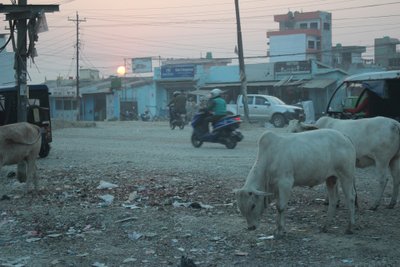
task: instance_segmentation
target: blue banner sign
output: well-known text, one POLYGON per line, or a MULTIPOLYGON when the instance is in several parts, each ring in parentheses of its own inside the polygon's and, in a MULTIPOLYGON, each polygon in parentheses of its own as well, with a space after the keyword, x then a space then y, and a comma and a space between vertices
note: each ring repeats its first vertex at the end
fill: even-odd
POLYGON ((195 73, 195 65, 191 64, 184 64, 180 65, 169 65, 161 66, 161 78, 193 78, 195 73))

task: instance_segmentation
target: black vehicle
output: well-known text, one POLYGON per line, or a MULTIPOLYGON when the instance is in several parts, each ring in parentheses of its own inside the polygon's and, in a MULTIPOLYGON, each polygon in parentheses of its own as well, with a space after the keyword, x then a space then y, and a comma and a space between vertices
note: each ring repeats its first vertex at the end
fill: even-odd
POLYGON ((354 75, 346 78, 340 86, 335 90, 330 99, 327 106, 326 115, 341 119, 354 119, 366 117, 371 117, 382 116, 400 120, 400 70, 391 70, 393 71, 372 72, 354 75), (367 95, 369 99, 368 108, 368 113, 362 112, 355 114, 348 113, 348 110, 357 109, 364 101, 367 95))
MULTIPOLYGON (((42 129, 42 145, 39 155, 41 158, 48 156, 50 149, 50 144, 52 140, 51 122, 50 115, 49 90, 46 85, 28 85, 29 96, 27 110, 27 121, 38 126, 42 129)), ((15 87, 0 87, 0 125, 5 125, 15 123, 18 121, 18 107, 17 100, 18 87, 14 86, 15 87)))
POLYGON ((243 139, 243 135, 238 129, 241 122, 240 115, 228 115, 224 117, 218 121, 214 124, 212 132, 209 132, 209 127, 208 122, 206 119, 210 114, 204 111, 199 111, 201 112, 196 113, 192 120, 191 124, 193 128, 193 132, 191 138, 191 142, 194 147, 199 148, 204 142, 208 142, 224 144, 228 149, 232 149, 236 147, 237 143, 243 139))

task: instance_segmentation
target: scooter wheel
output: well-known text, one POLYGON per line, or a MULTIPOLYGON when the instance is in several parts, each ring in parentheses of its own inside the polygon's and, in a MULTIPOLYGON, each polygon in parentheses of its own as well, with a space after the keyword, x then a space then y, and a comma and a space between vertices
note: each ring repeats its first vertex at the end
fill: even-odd
POLYGON ((197 148, 201 147, 201 146, 203 143, 203 141, 202 141, 193 133, 191 137, 191 142, 194 147, 197 148))
POLYGON ((236 141, 230 138, 227 138, 225 144, 226 148, 230 149, 234 149, 236 147, 237 143, 236 141))
POLYGON ((176 126, 174 122, 173 124, 171 121, 170 126, 171 130, 174 130, 176 126))
POLYGON ((179 124, 179 129, 183 130, 184 129, 184 125, 183 122, 180 126, 179 124))

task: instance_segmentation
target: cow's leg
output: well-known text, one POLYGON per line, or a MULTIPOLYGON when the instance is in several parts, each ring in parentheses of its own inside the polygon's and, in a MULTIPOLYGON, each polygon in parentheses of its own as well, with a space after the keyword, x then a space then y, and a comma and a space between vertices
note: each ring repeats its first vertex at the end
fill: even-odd
POLYGON ((334 216, 336 212, 336 208, 338 199, 337 178, 333 176, 327 178, 326 183, 329 204, 328 202, 328 209, 327 218, 325 224, 322 228, 322 232, 327 232, 329 226, 332 222, 334 216))
POLYGON ((278 238, 282 236, 286 233, 286 229, 285 218, 288 201, 289 201, 292 187, 293 183, 292 179, 286 180, 288 179, 282 179, 278 184, 278 195, 277 208, 277 212, 278 212, 276 221, 277 227, 275 234, 278 238))
POLYGON ((27 182, 27 174, 28 174, 27 170, 28 166, 26 161, 25 160, 20 162, 17 165, 17 173, 16 175, 19 182, 22 183, 27 182))
POLYGON ((393 159, 390 164, 391 173, 393 181, 393 188, 391 200, 388 206, 388 208, 392 209, 396 205, 399 193, 400 181, 400 157, 397 157, 393 159))
POLYGON ((38 188, 38 181, 36 173, 36 160, 28 159, 27 162, 27 187, 28 189, 31 188, 32 184, 35 191, 37 192, 38 188))
POLYGON ((355 208, 356 194, 355 187, 354 178, 353 174, 349 174, 341 179, 340 182, 345 198, 346 205, 349 211, 349 223, 345 233, 348 234, 352 234, 355 223, 355 208))
POLYGON ((369 208, 372 210, 376 210, 380 204, 386 185, 390 176, 391 176, 390 172, 389 167, 388 165, 383 163, 380 161, 374 161, 376 162, 375 171, 376 177, 378 177, 379 186, 378 187, 378 191, 376 192, 375 199, 372 206, 369 208))

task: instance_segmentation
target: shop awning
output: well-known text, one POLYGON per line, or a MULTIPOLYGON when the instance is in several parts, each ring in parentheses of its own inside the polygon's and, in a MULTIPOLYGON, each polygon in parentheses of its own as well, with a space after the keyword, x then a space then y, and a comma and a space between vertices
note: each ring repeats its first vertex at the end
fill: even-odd
POLYGON ((325 88, 331 85, 336 82, 336 80, 330 79, 314 79, 306 82, 302 85, 299 87, 311 89, 318 88, 325 88))

